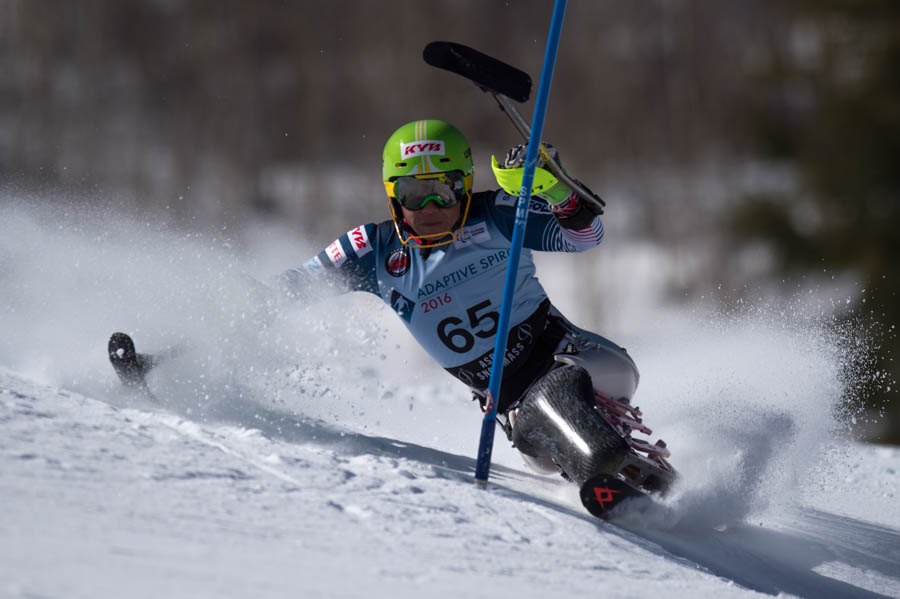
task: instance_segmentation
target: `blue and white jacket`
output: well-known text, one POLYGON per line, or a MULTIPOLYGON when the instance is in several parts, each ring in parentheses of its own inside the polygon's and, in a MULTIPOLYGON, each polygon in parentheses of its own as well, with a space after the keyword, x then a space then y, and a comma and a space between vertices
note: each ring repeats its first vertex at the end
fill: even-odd
MULTIPOLYGON (((484 389, 488 386, 517 198, 500 190, 475 193, 459 241, 430 249, 414 249, 401 244, 392 221, 361 225, 347 232, 299 268, 286 271, 277 278, 277 285, 291 297, 309 297, 309 289, 325 283, 342 291, 365 291, 375 294, 392 307, 421 346, 443 367, 472 389, 484 389)), ((597 246, 603 237, 601 218, 592 214, 574 196, 556 212, 545 201, 535 196, 531 201, 511 312, 504 381, 526 361, 539 335, 545 330, 549 300, 535 273, 532 251, 580 252, 597 246)))

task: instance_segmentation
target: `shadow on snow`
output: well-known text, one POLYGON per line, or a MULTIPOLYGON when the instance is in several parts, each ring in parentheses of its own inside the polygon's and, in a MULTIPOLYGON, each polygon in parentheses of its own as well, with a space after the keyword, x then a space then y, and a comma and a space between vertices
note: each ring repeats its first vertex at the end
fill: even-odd
MULTIPOLYGON (((816 572, 815 568, 836 562, 868 574, 874 572, 895 580, 900 572, 900 532, 847 517, 809 509, 794 509, 791 530, 783 531, 743 524, 721 532, 705 527, 677 526, 669 530, 656 530, 624 522, 612 527, 577 509, 517 489, 519 480, 548 486, 564 484, 561 480, 532 474, 495 464, 492 468, 492 486, 496 492, 540 505, 566 515, 592 522, 606 533, 615 534, 656 554, 682 562, 687 567, 700 567, 711 574, 730 580, 749 589, 768 594, 787 593, 801 597, 830 598, 880 598, 889 597, 816 572)), ((475 463, 474 458, 454 454, 413 443, 341 429, 321 421, 271 409, 251 401, 233 398, 204 410, 203 420, 257 429, 268 437, 293 444, 314 443, 348 456, 368 455, 414 461, 430 466, 438 475, 464 482, 473 482, 475 463)), ((651 510, 666 509, 656 504, 643 508, 651 510)), ((186 419, 198 419, 177 409, 186 419)))

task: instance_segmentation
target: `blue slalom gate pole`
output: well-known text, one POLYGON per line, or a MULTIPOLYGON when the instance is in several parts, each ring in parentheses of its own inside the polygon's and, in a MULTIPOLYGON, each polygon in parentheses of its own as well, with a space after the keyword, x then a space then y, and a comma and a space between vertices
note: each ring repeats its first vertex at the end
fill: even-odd
POLYGON ((476 465, 476 482, 486 486, 489 474, 496 424, 497 408, 505 357, 512 301, 514 294, 527 219, 533 181, 548 99, 567 0, 556 0, 554 7, 532 122, 531 134, 527 148, 522 184, 517 204, 512 238, 493 356, 491 375, 489 384, 490 406, 483 419, 476 465))

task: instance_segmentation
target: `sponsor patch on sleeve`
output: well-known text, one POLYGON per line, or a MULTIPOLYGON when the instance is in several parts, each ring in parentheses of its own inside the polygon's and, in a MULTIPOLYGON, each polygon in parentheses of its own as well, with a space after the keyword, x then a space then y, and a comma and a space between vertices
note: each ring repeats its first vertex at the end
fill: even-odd
POLYGON ((356 254, 356 256, 360 258, 372 251, 372 245, 369 240, 365 227, 366 226, 359 226, 347 232, 347 235, 356 254))
POLYGON ((529 212, 533 213, 548 214, 552 214, 552 211, 549 205, 544 201, 533 198, 531 198, 529 205, 529 212))
MULTIPOLYGON (((550 207, 545 201, 532 197, 529 202, 529 212, 534 213, 551 214, 552 212, 550 207)), ((514 196, 504 192, 499 191, 495 199, 495 205, 502 206, 516 207, 518 200, 518 196, 514 196)))
POLYGON ((340 267, 348 259, 339 238, 327 247, 325 251, 331 261, 335 267, 340 267))

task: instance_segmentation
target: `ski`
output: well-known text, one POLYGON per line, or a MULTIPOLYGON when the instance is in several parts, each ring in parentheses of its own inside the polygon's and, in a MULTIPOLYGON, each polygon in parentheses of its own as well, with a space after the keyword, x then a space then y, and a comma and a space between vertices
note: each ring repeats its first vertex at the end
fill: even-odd
POLYGON ((600 474, 586 481, 580 488, 580 498, 583 505, 589 513, 604 520, 608 519, 612 510, 622 503, 628 500, 649 500, 648 494, 613 475, 607 474, 600 474))
POLYGON ((578 486, 583 505, 593 515, 603 518, 622 501, 664 495, 677 478, 677 473, 666 458, 671 454, 662 439, 653 444, 635 437, 636 433, 647 434, 653 433, 643 422, 643 413, 625 397, 613 399, 593 389, 593 382, 588 371, 576 363, 577 356, 563 355, 556 359, 567 364, 553 370, 535 383, 517 405, 510 418, 512 423, 511 442, 525 456, 551 459, 566 479, 578 486))
POLYGON ((503 95, 520 103, 526 102, 530 95, 532 80, 527 73, 492 57, 464 45, 452 42, 436 41, 427 44, 423 52, 424 61, 432 66, 452 72, 472 81, 481 89, 486 92, 503 95))

